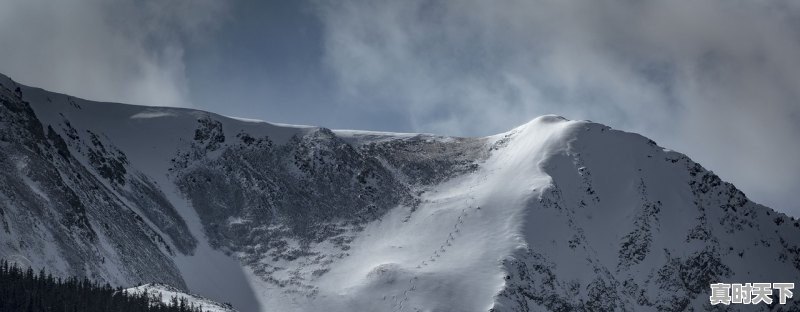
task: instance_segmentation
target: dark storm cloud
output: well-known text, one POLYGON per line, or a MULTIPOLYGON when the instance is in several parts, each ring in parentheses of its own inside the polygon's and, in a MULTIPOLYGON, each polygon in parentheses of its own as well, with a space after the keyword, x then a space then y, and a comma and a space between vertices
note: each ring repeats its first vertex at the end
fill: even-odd
POLYGON ((221 2, 210 0, 147 1, 91 0, 59 1, 31 0, 0 0, 0 71, 21 82, 90 99, 152 105, 188 106, 184 56, 186 41, 198 40, 220 20, 224 19, 224 8, 221 2))
POLYGON ((800 1, 554 1, 547 0, 529 1, 356 1, 321 2, 319 12, 325 28, 326 51, 325 61, 345 95, 358 105, 408 111, 417 130, 453 134, 486 134, 502 131, 540 114, 553 113, 576 119, 590 119, 650 136, 664 145, 686 153, 744 189, 755 200, 800 216, 800 207, 793 199, 795 190, 800 189, 800 40, 800 1))

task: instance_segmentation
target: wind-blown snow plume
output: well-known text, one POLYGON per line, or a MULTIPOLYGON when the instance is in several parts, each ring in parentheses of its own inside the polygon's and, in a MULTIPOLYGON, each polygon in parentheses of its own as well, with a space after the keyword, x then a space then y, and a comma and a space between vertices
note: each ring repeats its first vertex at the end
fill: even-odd
POLYGON ((534 116, 553 112, 573 118, 602 120, 616 127, 641 132, 670 147, 687 151, 744 188, 757 200, 798 216, 800 208, 790 197, 800 185, 800 145, 791 143, 800 132, 800 27, 800 6, 794 1, 749 2, 745 1, 515 1, 469 1, 447 2, 426 1, 376 2, 354 0, 320 4, 319 11, 326 33, 326 61, 346 95, 370 99, 355 101, 395 111, 407 111, 419 131, 481 135, 504 130, 509 122, 520 123, 534 116), (762 184, 767 177, 777 183, 762 184))

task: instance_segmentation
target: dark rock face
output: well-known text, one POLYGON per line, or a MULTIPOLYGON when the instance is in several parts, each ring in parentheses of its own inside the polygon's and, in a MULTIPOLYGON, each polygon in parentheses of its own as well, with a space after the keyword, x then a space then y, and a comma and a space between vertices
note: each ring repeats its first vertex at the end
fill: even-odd
POLYGON ((173 170, 178 184, 199 214, 212 245, 238 255, 240 259, 268 281, 283 287, 293 287, 313 294, 315 289, 306 282, 327 273, 329 263, 348 255, 349 244, 364 225, 381 217, 390 209, 401 206, 413 211, 418 201, 412 191, 416 187, 436 183, 475 167, 483 147, 480 143, 464 144, 469 138, 447 145, 417 138, 401 141, 391 141, 356 147, 346 142, 327 129, 321 128, 293 137, 285 144, 275 145, 269 137, 256 138, 246 133, 237 133, 238 141, 225 145, 223 130, 214 120, 201 119, 191 149, 179 152, 173 161, 173 170), (271 266, 270 261, 304 261, 295 268, 271 266), (274 273, 288 270, 292 278, 278 279, 274 273), (334 249, 318 250, 315 246, 328 243, 334 249), (217 157, 208 157, 208 151, 220 150, 217 157), (455 146, 461 155, 452 155, 455 146), (437 162, 424 161, 430 158, 441 160, 437 162))
POLYGON ((479 162, 486 159, 489 155, 489 151, 485 146, 485 139, 455 138, 446 141, 438 140, 424 136, 416 136, 408 139, 386 141, 378 143, 371 143, 362 147, 365 153, 384 160, 393 167, 400 171, 407 178, 409 183, 415 185, 435 185, 455 175, 465 174, 477 169, 479 162))
MULTIPOLYGON (((165 201, 159 190, 142 177, 131 176, 123 153, 112 149, 95 134, 89 134, 87 143, 73 130, 66 141, 50 126, 43 126, 28 103, 22 100, 22 92, 12 92, 8 86, 0 86, 0 206, 2 257, 27 259, 36 267, 48 266, 52 271, 65 275, 84 276, 114 284, 137 282, 160 281, 185 288, 185 284, 173 262, 167 255, 172 252, 161 234, 146 224, 140 213, 151 213, 151 220, 161 220, 156 228, 172 235, 183 253, 193 249, 194 239, 186 235, 185 226, 165 201), (153 202, 144 212, 133 210, 117 194, 132 199, 148 197, 140 200, 153 202), (88 154, 89 166, 85 167, 68 148, 69 144, 88 154), (153 214, 165 215, 165 218, 153 218, 153 214), (130 185, 131 189, 123 190, 122 185, 130 185)), ((66 121, 64 127, 75 129, 66 121)))
POLYGON ((202 146, 208 151, 213 151, 218 149, 225 141, 225 136, 220 122, 207 117, 198 120, 199 126, 195 131, 194 140, 202 146))
MULTIPOLYGON (((91 144, 88 148, 88 158, 90 163, 99 174, 99 175, 112 183, 122 186, 125 184, 127 171, 126 166, 128 163, 126 156, 120 151, 116 149, 108 150, 107 149, 96 134, 87 130, 90 136, 91 144)), ((66 144, 61 140, 63 148, 59 150, 66 150, 66 144)), ((50 133, 54 133, 50 127, 50 133)))

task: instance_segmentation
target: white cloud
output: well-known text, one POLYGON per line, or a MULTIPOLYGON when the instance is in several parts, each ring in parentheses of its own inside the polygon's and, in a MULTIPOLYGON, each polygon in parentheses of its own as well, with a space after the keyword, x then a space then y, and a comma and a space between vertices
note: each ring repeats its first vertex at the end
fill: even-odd
POLYGON ((324 27, 326 64, 337 80, 347 101, 375 110, 407 111, 418 131, 472 135, 500 132, 541 114, 554 113, 575 119, 590 119, 650 136, 664 145, 685 152, 738 186, 757 201, 800 216, 794 193, 800 185, 800 85, 800 6, 794 1, 649 1, 613 0, 583 1, 561 0, 372 1, 348 0, 318 3, 318 11, 324 27))
POLYGON ((202 38, 202 33, 212 29, 225 11, 222 2, 209 0, 191 1, 113 1, 91 0, 61 1, 31 0, 0 0, 0 71, 23 83, 94 100, 123 102, 147 105, 188 106, 184 56, 185 42, 202 38))

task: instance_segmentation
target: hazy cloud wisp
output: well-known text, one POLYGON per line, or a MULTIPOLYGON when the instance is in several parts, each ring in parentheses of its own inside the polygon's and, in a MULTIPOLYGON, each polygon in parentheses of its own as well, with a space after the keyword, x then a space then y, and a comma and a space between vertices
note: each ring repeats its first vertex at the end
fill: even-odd
POLYGON ((94 100, 165 106, 189 106, 183 57, 186 42, 201 39, 203 33, 211 30, 225 13, 222 2, 210 0, 190 1, 114 1, 91 0, 64 1, 26 0, 0 0, 0 43, 0 71, 23 83, 94 100))

